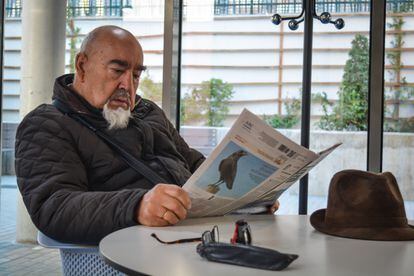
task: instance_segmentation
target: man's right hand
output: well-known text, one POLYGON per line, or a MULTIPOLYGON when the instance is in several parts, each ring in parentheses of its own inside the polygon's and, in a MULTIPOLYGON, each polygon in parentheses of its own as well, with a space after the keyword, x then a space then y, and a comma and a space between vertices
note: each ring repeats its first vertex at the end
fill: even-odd
POLYGON ((178 186, 170 184, 158 184, 144 195, 138 207, 136 217, 137 215, 137 220, 140 224, 148 226, 162 226, 173 225, 186 218, 187 212, 191 207, 191 201, 188 195, 188 193, 178 186))

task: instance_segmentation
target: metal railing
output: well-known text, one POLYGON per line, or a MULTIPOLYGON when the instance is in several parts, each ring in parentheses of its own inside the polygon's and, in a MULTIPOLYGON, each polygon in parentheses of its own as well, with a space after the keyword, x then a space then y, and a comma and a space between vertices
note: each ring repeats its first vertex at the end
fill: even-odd
MULTIPOLYGON (((243 15, 266 14, 272 14, 276 13, 283 14, 299 14, 302 10, 302 0, 215 0, 214 7, 214 15, 243 15)), ((321 0, 316 1, 315 8, 318 13, 325 11, 332 13, 348 13, 369 12, 370 10, 371 1, 363 0, 321 0)), ((402 12, 414 12, 414 0, 387 0, 387 11, 402 12)))
POLYGON ((75 17, 121 17, 123 8, 131 7, 131 0, 68 0, 67 10, 68 16, 75 17))
MULTIPOLYGON (((123 8, 131 8, 131 0, 67 0, 67 13, 69 17, 122 17, 122 12, 123 8)), ((6 0, 5 9, 5 13, 6 17, 11 18, 16 18, 21 17, 22 5, 22 0, 6 0)), ((29 1, 34 1, 32 0, 26 0, 29 1)))
POLYGON ((14 18, 21 17, 21 9, 22 5, 21 0, 6 0, 5 7, 5 17, 8 18, 14 18))

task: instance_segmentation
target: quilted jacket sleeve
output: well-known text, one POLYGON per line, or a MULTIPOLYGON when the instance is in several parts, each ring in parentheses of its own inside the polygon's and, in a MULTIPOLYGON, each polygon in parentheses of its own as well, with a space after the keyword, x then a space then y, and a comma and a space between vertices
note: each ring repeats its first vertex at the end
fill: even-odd
POLYGON ((204 162, 205 158, 203 154, 198 151, 194 149, 189 147, 189 146, 182 137, 181 137, 176 129, 170 121, 165 117, 165 119, 167 123, 174 142, 180 154, 184 156, 190 166, 190 170, 193 174, 199 166, 204 162))
POLYGON ((74 144, 73 137, 54 119, 39 113, 31 113, 23 120, 18 129, 16 140, 16 172, 18 183, 24 202, 33 222, 40 231, 52 238, 65 242, 88 244, 97 244, 105 235, 122 228, 135 225, 134 214, 136 207, 146 190, 142 189, 135 189, 105 192, 88 191, 88 181, 85 168, 74 144))

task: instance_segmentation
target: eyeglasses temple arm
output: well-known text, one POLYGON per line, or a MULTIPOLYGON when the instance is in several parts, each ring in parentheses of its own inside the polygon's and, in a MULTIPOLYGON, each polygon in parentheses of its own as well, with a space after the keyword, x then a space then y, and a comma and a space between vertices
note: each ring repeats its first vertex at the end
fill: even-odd
POLYGON ((171 241, 164 241, 158 238, 156 234, 154 233, 152 233, 151 236, 152 237, 156 239, 159 242, 163 244, 175 244, 184 243, 200 241, 202 240, 201 237, 194 238, 182 239, 171 241))

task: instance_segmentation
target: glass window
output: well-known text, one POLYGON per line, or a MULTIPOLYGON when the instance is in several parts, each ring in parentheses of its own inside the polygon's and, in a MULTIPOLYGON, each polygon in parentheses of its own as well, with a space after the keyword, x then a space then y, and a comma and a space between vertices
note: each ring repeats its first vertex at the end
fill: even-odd
MULTIPOLYGON (((79 49, 80 43, 87 33, 98 26, 107 25, 116 25, 124 28, 132 32, 140 42, 144 51, 144 62, 148 68, 142 77, 138 93, 161 104, 164 20, 164 0, 135 1, 125 0, 108 1, 104 0, 87 1, 77 0, 68 0, 67 15, 66 66, 66 73, 73 72, 75 55, 79 49)), ((7 0, 5 4, 4 47, 3 85, 2 136, 2 158, 1 205, 2 211, 7 210, 7 220, 2 221, 15 230, 16 203, 17 189, 14 164, 14 149, 16 129, 19 123, 21 68, 22 30, 21 17, 22 5, 20 0, 7 0)))
POLYGON ((343 1, 335 1, 336 5, 323 4, 317 5, 317 13, 327 12, 331 13, 331 20, 342 18, 345 22, 345 27, 338 31, 333 24, 324 24, 314 19, 312 86, 310 149, 318 152, 338 142, 343 144, 309 173, 308 202, 308 213, 310 214, 317 209, 326 208, 329 184, 332 177, 336 172, 346 169, 353 169, 366 170, 367 164, 367 126, 368 104, 369 56, 370 2, 366 1, 358 3, 347 3, 343 1))
POLYGON ((414 158, 414 57, 414 53, 412 50, 414 46, 414 19, 412 15, 414 11, 413 1, 387 1, 386 49, 385 54, 385 96, 383 154, 383 171, 389 171, 393 173, 397 180, 400 190, 405 201, 406 214, 409 219, 414 219, 414 158))
POLYGON ((2 106, 2 116, 1 125, 2 129, 1 158, 1 167, 0 214, 2 241, 11 241, 15 239, 16 213, 17 206, 16 199, 18 193, 14 169, 14 145, 16 129, 19 121, 19 111, 20 101, 19 97, 20 89, 20 73, 21 25, 20 14, 21 16, 21 5, 20 1, 13 1, 7 0, 5 4, 4 18, 1 18, 4 22, 3 34, 4 38, 3 42, 3 53, 2 106))
MULTIPOLYGON (((187 1, 183 24, 182 43, 181 111, 180 132, 191 146, 208 155, 226 133, 228 129, 244 108, 267 120, 271 125, 298 142, 300 141, 299 121, 300 117, 300 105, 299 101, 302 80, 303 44, 303 29, 294 32, 290 31, 285 21, 281 26, 274 26, 270 20, 272 14, 277 12, 286 15, 300 14, 294 2, 288 5, 277 5, 271 1, 224 1, 204 0, 202 1, 187 1)), ((292 213, 297 213, 297 201, 282 203, 282 208, 292 209, 292 213), (291 208, 287 205, 295 205, 291 208)))
MULTIPOLYGON (((192 146, 207 154, 211 151, 243 108, 247 108, 268 121, 271 125, 299 143, 300 139, 300 112, 302 92, 303 46, 303 22, 295 32, 288 29, 286 21, 277 27, 268 22, 273 13, 292 16, 301 13, 301 1, 200 1, 196 3, 188 3, 185 20, 183 24, 182 63, 181 133, 192 146)), ((309 213, 316 209, 326 206, 327 193, 330 180, 335 172, 345 169, 366 169, 367 143, 367 95, 368 91, 370 7, 369 1, 350 3, 346 1, 321 1, 315 5, 317 13, 329 12, 334 20, 340 17, 345 20, 345 29, 337 30, 333 24, 324 24, 314 19, 313 50, 311 127, 310 149, 320 151, 338 142, 344 143, 335 152, 311 172, 309 184, 309 213)), ((296 214, 298 203, 298 183, 282 195, 280 213, 296 214)))

